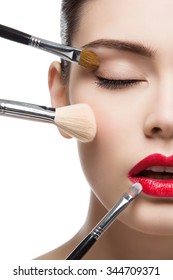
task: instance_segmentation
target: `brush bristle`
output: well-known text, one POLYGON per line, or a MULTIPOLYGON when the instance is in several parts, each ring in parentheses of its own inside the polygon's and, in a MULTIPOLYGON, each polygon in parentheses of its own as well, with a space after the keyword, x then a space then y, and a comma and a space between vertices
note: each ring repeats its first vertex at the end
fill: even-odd
POLYGON ((142 185, 139 183, 134 183, 129 189, 128 195, 129 193, 132 197, 136 197, 142 190, 142 185))
POLYGON ((79 64, 84 67, 91 70, 96 70, 98 68, 99 64, 99 60, 98 56, 93 52, 85 49, 81 51, 80 57, 79 64))
POLYGON ((61 107, 56 109, 55 118, 54 120, 56 125, 63 131, 70 136, 77 138, 80 141, 84 143, 91 142, 94 138, 96 134, 96 123, 94 114, 90 107, 86 104, 74 104, 76 105, 71 105, 63 107, 61 107))

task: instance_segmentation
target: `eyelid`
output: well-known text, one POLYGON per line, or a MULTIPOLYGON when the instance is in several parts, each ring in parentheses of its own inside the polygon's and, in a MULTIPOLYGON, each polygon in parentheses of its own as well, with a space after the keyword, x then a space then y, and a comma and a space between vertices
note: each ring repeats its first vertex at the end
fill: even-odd
POLYGON ((139 80, 146 80, 146 78, 143 74, 136 71, 130 70, 121 70, 121 71, 112 69, 114 70, 109 71, 106 69, 104 70, 98 69, 94 72, 95 76, 103 78, 110 80, 112 79, 121 80, 128 80, 132 79, 139 80))

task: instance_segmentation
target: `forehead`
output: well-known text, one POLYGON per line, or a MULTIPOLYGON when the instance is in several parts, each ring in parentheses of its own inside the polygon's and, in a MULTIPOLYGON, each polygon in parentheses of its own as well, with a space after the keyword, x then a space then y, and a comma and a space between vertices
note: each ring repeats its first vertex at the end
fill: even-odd
POLYGON ((80 19, 80 23, 77 31, 74 37, 74 44, 79 47, 80 47, 90 42, 104 38, 105 39, 113 39, 138 41, 143 42, 157 48, 157 46, 161 46, 167 42, 173 46, 173 33, 171 30, 171 26, 173 26, 173 0, 94 0, 92 1, 87 1, 83 7, 83 11, 80 19))

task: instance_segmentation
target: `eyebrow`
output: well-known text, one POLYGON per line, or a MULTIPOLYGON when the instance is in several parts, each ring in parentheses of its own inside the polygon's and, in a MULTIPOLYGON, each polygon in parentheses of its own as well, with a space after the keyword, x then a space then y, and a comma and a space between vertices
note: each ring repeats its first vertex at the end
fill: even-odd
POLYGON ((156 50, 155 50, 149 46, 145 45, 140 42, 133 42, 129 41, 115 40, 100 39, 91 42, 83 46, 83 48, 89 48, 93 47, 94 48, 100 47, 104 47, 112 49, 120 50, 122 51, 129 52, 143 56, 147 57, 152 58, 155 56, 156 50))

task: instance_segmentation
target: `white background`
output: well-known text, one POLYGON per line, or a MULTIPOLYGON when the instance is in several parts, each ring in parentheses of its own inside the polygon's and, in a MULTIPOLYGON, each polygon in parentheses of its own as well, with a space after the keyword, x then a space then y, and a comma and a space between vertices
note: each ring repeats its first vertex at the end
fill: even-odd
MULTIPOLYGON (((81 169, 77 149, 76 140, 63 139, 54 125, 23 120, 0 116, 0 212, 0 259, 8 262, 15 259, 28 260, 54 249, 73 236, 83 224, 87 211, 89 196, 89 188, 81 169)), ((0 98, 16 100, 49 106, 50 100, 47 82, 47 74, 50 63, 58 58, 46 52, 0 38, 0 98)), ((1 0, 0 11, 0 23, 48 40, 60 42, 59 32, 60 10, 61 1, 57 0, 44 1, 40 0, 1 0)))

